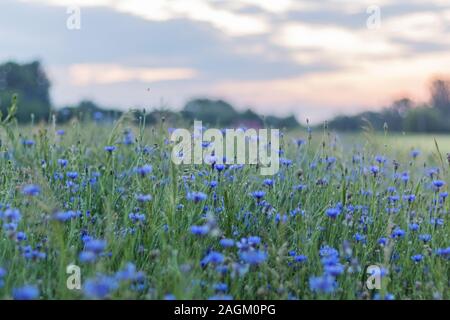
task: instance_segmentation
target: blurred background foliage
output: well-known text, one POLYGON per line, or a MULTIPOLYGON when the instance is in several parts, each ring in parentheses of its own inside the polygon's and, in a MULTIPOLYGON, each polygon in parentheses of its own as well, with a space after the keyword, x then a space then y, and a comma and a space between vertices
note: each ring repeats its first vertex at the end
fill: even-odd
MULTIPOLYGON (((21 123, 26 123, 32 121, 50 121, 54 114, 59 123, 67 122, 75 117, 81 120, 112 121, 120 117, 123 112, 112 107, 99 106, 94 101, 82 101, 75 105, 56 108, 52 105, 50 97, 51 84, 39 61, 34 61, 30 63, 20 64, 13 62, 7 62, 0 65, 0 109, 4 118, 15 94, 18 98, 18 109, 16 115, 17 120, 21 123)), ((400 132, 450 132, 450 81, 436 78, 430 85, 430 101, 423 104, 417 104, 408 98, 399 99, 378 112, 368 111, 353 116, 341 115, 329 120, 328 125, 330 129, 341 131, 358 131, 369 123, 376 130, 382 130, 387 127, 389 131, 400 132)), ((147 124, 154 124, 163 119, 174 125, 187 121, 200 120, 207 125, 221 127, 231 127, 242 126, 258 128, 265 127, 284 128, 288 129, 301 127, 295 116, 282 117, 261 115, 249 109, 240 112, 227 101, 199 98, 187 102, 181 112, 174 111, 169 108, 156 109, 146 112, 141 108, 135 111, 136 118, 145 117, 147 124)))

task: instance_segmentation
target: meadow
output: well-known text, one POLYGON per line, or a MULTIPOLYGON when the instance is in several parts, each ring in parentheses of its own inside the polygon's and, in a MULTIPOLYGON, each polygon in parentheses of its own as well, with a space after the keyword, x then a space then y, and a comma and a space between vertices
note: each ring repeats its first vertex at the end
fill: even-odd
POLYGON ((56 123, 19 126, 9 119, 2 121, 0 155, 0 299, 449 299, 450 253, 449 199, 448 199, 450 136, 415 135, 365 132, 343 135, 323 130, 284 132, 281 138, 281 169, 275 176, 261 176, 257 167, 249 165, 173 165, 168 125, 164 121, 151 128, 126 116, 113 124, 73 121, 65 126, 56 123), (71 265, 79 266, 82 287, 77 290, 73 274, 66 269, 71 265), (365 282, 370 275, 381 278, 380 288, 369 290, 365 282), (374 274, 367 273, 367 266, 380 266, 374 274))

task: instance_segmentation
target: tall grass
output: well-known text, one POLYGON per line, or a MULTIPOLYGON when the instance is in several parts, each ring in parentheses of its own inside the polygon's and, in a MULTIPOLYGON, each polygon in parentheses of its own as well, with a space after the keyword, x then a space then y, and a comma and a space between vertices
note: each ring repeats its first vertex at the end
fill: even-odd
POLYGON ((0 298, 79 299, 83 298, 182 299, 230 298, 237 299, 449 299, 449 201, 446 197, 447 186, 436 187, 436 180, 449 181, 445 150, 437 150, 431 137, 421 137, 430 146, 414 157, 410 154, 417 141, 405 147, 394 137, 337 136, 328 132, 313 133, 310 140, 307 132, 284 134, 281 171, 273 177, 262 177, 255 166, 226 166, 222 172, 210 165, 174 166, 170 159, 171 147, 166 123, 151 128, 124 118, 114 124, 72 122, 66 126, 39 124, 23 128, 7 122, 3 127, 0 154, 0 227, 0 298), (370 264, 382 267, 383 280, 381 290, 368 290, 366 269, 370 264), (72 263, 81 267, 82 290, 68 290, 66 267, 72 263), (251 196, 254 191, 265 191, 261 199, 251 196), (20 211, 20 217, 14 217, 13 207, 20 211), (198 197, 192 200, 193 192, 199 192, 198 197))

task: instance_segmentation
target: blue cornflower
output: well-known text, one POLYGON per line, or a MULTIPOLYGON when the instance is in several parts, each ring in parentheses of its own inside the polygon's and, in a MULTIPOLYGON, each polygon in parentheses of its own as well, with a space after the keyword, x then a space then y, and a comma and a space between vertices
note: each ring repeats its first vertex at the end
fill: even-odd
POLYGON ((333 219, 335 219, 339 214, 340 216, 341 210, 338 208, 330 208, 326 210, 326 212, 327 216, 328 216, 333 219))
POLYGON ((389 202, 394 203, 398 201, 399 201, 400 197, 397 195, 392 195, 388 197, 389 202))
POLYGON ((403 238, 405 235, 405 231, 399 228, 396 228, 391 235, 392 238, 397 239, 403 238))
POLYGON ((176 296, 172 294, 167 294, 164 296, 164 300, 173 301, 171 300, 176 300, 176 296))
POLYGON ((446 247, 448 248, 440 248, 436 250, 436 253, 437 255, 447 259, 450 259, 450 247, 446 247))
POLYGON ((345 269, 343 265, 339 263, 328 263, 324 264, 324 273, 332 276, 336 276, 340 275, 344 273, 345 269))
POLYGON ((116 146, 105 146, 104 149, 106 151, 110 153, 111 153, 116 150, 116 146))
POLYGON ((223 164, 215 164, 214 168, 219 172, 223 171, 225 169, 225 165, 223 164))
POLYGON ((365 243, 366 241, 366 236, 362 235, 363 234, 356 233, 354 236, 354 238, 356 242, 360 242, 365 243))
POLYGON ((431 218, 430 220, 430 224, 436 227, 441 226, 444 224, 444 219, 440 218, 431 218))
POLYGON ((143 177, 152 172, 153 168, 151 165, 147 164, 141 167, 137 167, 135 170, 139 175, 143 177))
POLYGON ((392 294, 388 293, 387 292, 383 298, 380 294, 381 293, 377 293, 375 294, 373 299, 376 300, 395 300, 395 296, 392 294))
POLYGON ((265 195, 265 191, 264 191, 258 190, 260 191, 255 191, 251 193, 251 196, 258 200, 258 201, 262 199, 265 195))
POLYGON ((2 278, 4 278, 6 274, 6 270, 0 267, 0 289, 4 287, 5 283, 4 279, 2 278))
POLYGON ((57 162, 61 167, 66 167, 68 163, 68 160, 64 159, 58 159, 57 162))
POLYGON ((94 252, 92 253, 99 254, 105 250, 107 244, 105 240, 97 239, 91 239, 86 242, 85 243, 84 249, 87 251, 94 252))
POLYGON ((297 185, 293 187, 294 189, 295 190, 300 191, 300 192, 305 190, 307 187, 306 185, 302 184, 298 185, 297 185))
POLYGON ((40 191, 40 187, 39 186, 34 184, 29 184, 31 185, 27 185, 22 188, 22 193, 25 195, 31 196, 35 196, 39 195, 40 191))
POLYGON ((425 243, 429 242, 429 240, 430 242, 432 238, 431 234, 421 234, 420 236, 419 234, 419 239, 425 243))
POLYGON ((233 239, 229 239, 225 238, 227 239, 221 239, 219 242, 221 246, 225 248, 232 247, 233 247, 235 243, 233 239))
POLYGON ((410 154, 411 154, 411 157, 415 159, 416 158, 420 155, 420 150, 414 149, 416 150, 412 150, 410 154))
POLYGON ((405 195, 404 194, 403 199, 406 201, 410 203, 414 202, 416 198, 417 197, 413 194, 409 194, 411 195, 405 195))
POLYGON ((61 129, 60 129, 56 131, 56 134, 60 136, 64 135, 65 134, 65 130, 61 129))
POLYGON ((207 195, 205 193, 201 192, 190 192, 187 194, 187 198, 189 201, 193 201, 195 203, 199 203, 197 202, 203 201, 207 199, 207 195))
POLYGON ((16 241, 20 242, 23 241, 27 240, 27 237, 25 233, 21 231, 19 232, 17 232, 16 235, 16 241))
POLYGON ((72 211, 68 211, 64 212, 58 212, 53 215, 53 219, 61 222, 65 222, 75 217, 76 215, 76 213, 72 211))
POLYGON ((143 203, 148 202, 152 200, 152 196, 149 194, 139 194, 137 195, 136 196, 136 200, 139 202, 143 203))
POLYGON ((145 222, 145 218, 146 219, 144 214, 136 213, 130 213, 128 217, 129 217, 130 221, 131 219, 133 223, 141 223, 145 222))
POLYGON ((89 251, 83 251, 79 254, 79 258, 80 262, 85 263, 90 263, 95 262, 98 256, 98 255, 93 252, 89 251))
POLYGON ((30 147, 35 145, 35 141, 31 139, 26 139, 22 141, 22 144, 25 146, 30 147))
POLYGON ((105 298, 118 288, 118 283, 114 278, 102 275, 100 275, 93 279, 88 279, 84 285, 83 288, 84 293, 87 297, 97 299, 103 299, 105 298))
POLYGON ((416 223, 413 223, 409 224, 409 229, 412 231, 418 231, 420 227, 420 225, 416 223))
POLYGON ((249 244, 252 245, 257 245, 261 243, 261 238, 257 236, 252 236, 247 239, 249 244))
POLYGON ((395 193, 396 192, 396 188, 392 186, 391 186, 387 188, 387 191, 390 193, 395 193))
POLYGON ((214 285, 214 290, 217 292, 224 292, 228 291, 228 285, 224 283, 218 283, 214 285))
POLYGON ((136 267, 133 263, 129 262, 125 266, 122 270, 120 270, 115 274, 115 278, 120 281, 140 281, 144 280, 145 276, 145 275, 142 271, 137 271, 136 267))
POLYGON ((335 279, 333 276, 326 274, 323 275, 318 277, 311 277, 309 280, 309 285, 311 290, 318 293, 332 293, 336 288, 337 287, 335 279))
POLYGON ((66 173, 66 176, 71 179, 73 180, 77 178, 78 176, 78 172, 72 171, 70 171, 66 173))
POLYGON ((268 257, 267 253, 265 251, 255 250, 248 250, 250 251, 245 251, 240 253, 240 257, 244 262, 249 264, 252 265, 257 265, 263 263, 268 257))
POLYGON ((303 263, 307 262, 308 259, 307 256, 303 255, 299 254, 301 255, 295 255, 294 257, 294 261, 298 263, 303 263))
POLYGON ((212 181, 210 181, 209 186, 212 188, 216 188, 218 184, 218 182, 214 180, 212 181))
POLYGON ((326 245, 327 246, 322 246, 319 251, 319 254, 321 258, 328 258, 333 257, 337 258, 339 257, 339 253, 336 249, 326 245))
POLYGON ((385 163, 387 161, 386 157, 385 157, 381 155, 376 155, 375 157, 375 161, 379 163, 380 164, 385 163))
POLYGON ((220 295, 215 295, 208 298, 208 300, 233 300, 233 296, 229 295, 219 294, 220 295))
POLYGON ((389 239, 385 237, 382 237, 378 239, 377 243, 381 246, 385 247, 388 244, 389 240, 389 239))
POLYGON ((194 225, 195 226, 191 226, 191 233, 195 234, 196 235, 203 235, 201 236, 208 234, 210 230, 209 226, 207 225, 198 226, 194 225))
POLYGON ((439 180, 434 180, 432 183, 436 190, 438 190, 444 186, 446 184, 445 181, 439 180))
POLYGON ((413 261, 417 263, 422 261, 424 257, 423 256, 422 254, 418 254, 411 257, 411 258, 413 261))
POLYGON ((201 261, 201 266, 205 267, 209 264, 215 264, 215 265, 219 264, 223 262, 225 258, 223 254, 220 253, 215 251, 212 251, 206 255, 201 261))
POLYGON ((274 180, 272 179, 264 179, 263 184, 266 186, 272 187, 274 184, 274 180))
POLYGON ((10 208, 6 210, 5 210, 2 216, 2 219, 6 222, 12 222, 16 223, 21 220, 21 214, 19 210, 20 209, 10 208))
POLYGON ((409 181, 410 177, 409 178, 409 173, 407 172, 403 172, 401 175, 401 180, 405 183, 409 181))
POLYGON ((293 161, 289 159, 284 158, 280 158, 280 164, 288 167, 288 166, 292 165, 293 161))
POLYGON ((18 288, 14 288, 12 293, 14 300, 32 300, 38 298, 39 294, 39 290, 36 286, 30 285, 25 285, 25 286, 18 288))

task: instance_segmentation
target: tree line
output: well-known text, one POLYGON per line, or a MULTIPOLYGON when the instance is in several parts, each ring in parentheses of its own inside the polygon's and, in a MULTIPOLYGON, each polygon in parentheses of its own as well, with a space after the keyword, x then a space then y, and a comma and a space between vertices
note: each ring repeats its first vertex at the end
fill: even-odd
MULTIPOLYGON (((54 115, 59 123, 67 122, 76 117, 81 120, 111 121, 120 117, 124 112, 113 108, 104 108, 91 101, 81 101, 76 105, 55 109, 51 102, 50 95, 51 84, 39 60, 24 64, 9 62, 0 65, 0 118, 5 118, 13 96, 17 97, 19 107, 16 112, 16 119, 21 123, 26 123, 32 121, 49 121, 54 115)), ((354 116, 338 116, 328 122, 329 128, 340 131, 356 131, 370 123, 373 128, 381 130, 387 126, 390 131, 425 132, 450 132, 450 81, 436 78, 430 85, 430 102, 418 104, 408 98, 400 99, 378 112, 363 112, 354 116)), ((147 112, 141 109, 134 112, 136 119, 144 118, 148 124, 154 124, 164 119, 173 124, 187 121, 200 120, 206 124, 221 127, 233 127, 238 126, 259 127, 296 128, 301 126, 293 114, 287 117, 263 116, 249 109, 242 111, 238 111, 230 104, 222 100, 196 99, 188 102, 180 112, 176 112, 169 109, 160 109, 147 112)))

